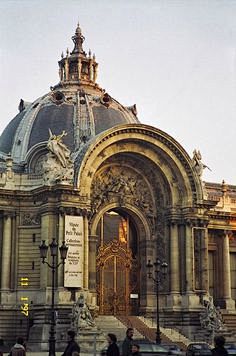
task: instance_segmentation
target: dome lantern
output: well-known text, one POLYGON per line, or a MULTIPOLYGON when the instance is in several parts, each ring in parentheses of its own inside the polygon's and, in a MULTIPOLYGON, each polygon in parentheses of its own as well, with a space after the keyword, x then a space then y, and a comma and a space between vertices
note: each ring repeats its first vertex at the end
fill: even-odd
POLYGON ((85 39, 82 32, 80 27, 78 23, 74 36, 71 37, 74 43, 74 47, 73 51, 69 54, 68 50, 65 57, 63 56, 59 62, 59 69, 60 83, 56 87, 64 86, 68 84, 75 84, 81 86, 88 86, 97 87, 96 81, 97 75, 98 64, 95 59, 95 56, 91 57, 91 51, 87 57, 87 53, 83 49, 83 43, 85 39))

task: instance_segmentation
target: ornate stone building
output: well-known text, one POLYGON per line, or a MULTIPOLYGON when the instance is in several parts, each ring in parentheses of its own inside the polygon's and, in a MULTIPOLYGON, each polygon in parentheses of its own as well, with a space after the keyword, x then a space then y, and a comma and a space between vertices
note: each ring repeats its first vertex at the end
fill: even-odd
POLYGON ((98 310, 99 314, 119 314, 148 315, 155 313, 156 299, 152 281, 148 279, 146 265, 149 259, 153 261, 157 258, 168 261, 168 274, 160 292, 160 309, 167 326, 170 315, 177 321, 184 317, 191 324, 190 316, 202 310, 202 300, 213 295, 215 303, 228 312, 235 312, 236 288, 236 186, 202 182, 201 175, 204 168, 199 151, 191 158, 181 145, 166 133, 157 128, 141 124, 138 120, 136 106, 124 107, 97 85, 97 63, 94 55, 85 53, 83 46, 84 39, 79 24, 73 37, 74 47, 71 53, 62 54, 59 64, 60 81, 48 93, 31 103, 21 100, 18 114, 7 126, 0 138, 0 247, 1 263, 0 298, 0 336, 5 339, 13 339, 20 333, 26 336, 34 330, 43 338, 45 326, 48 322, 51 299, 51 270, 40 261, 39 248, 42 239, 48 244, 55 237, 59 245, 65 240, 70 249, 66 265, 58 268, 56 278, 56 309, 59 320, 68 317, 74 302, 82 291, 89 306, 98 310))

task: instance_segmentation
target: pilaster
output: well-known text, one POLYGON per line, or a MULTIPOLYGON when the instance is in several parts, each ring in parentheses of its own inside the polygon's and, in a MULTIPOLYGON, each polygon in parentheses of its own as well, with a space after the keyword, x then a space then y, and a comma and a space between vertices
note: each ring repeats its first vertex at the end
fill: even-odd
POLYGON ((12 240, 11 242, 12 234, 12 218, 11 213, 6 213, 5 215, 4 213, 3 234, 3 239, 2 256, 1 267, 2 265, 1 272, 1 289, 4 290, 10 290, 11 284, 11 267, 12 245, 12 240))
POLYGON ((83 218, 84 226, 84 289, 88 290, 89 282, 89 249, 88 232, 88 219, 86 214, 83 218))
POLYGON ((175 294, 180 292, 180 285, 179 266, 179 253, 178 232, 178 226, 176 221, 172 221, 170 227, 170 290, 171 294, 175 294))
POLYGON ((187 223, 185 226, 185 267, 186 273, 185 290, 187 294, 189 293, 193 293, 193 244, 192 227, 190 223, 187 223))
POLYGON ((90 235, 89 238, 89 288, 90 292, 96 292, 96 251, 97 247, 98 237, 97 235, 90 235))

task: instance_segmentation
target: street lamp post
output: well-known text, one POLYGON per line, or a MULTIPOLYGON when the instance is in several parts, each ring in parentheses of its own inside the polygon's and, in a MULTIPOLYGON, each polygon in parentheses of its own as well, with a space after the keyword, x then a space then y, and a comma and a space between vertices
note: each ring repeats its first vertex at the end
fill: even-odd
POLYGON ((159 288, 161 280, 166 278, 167 271, 168 265, 166 262, 162 262, 158 259, 152 264, 150 260, 148 260, 148 262, 146 266, 148 270, 148 278, 152 279, 154 281, 156 288, 156 325, 157 323, 156 332, 156 344, 161 344, 161 336, 159 320, 159 288), (153 274, 153 267, 155 268, 154 273, 154 277, 153 274))
POLYGON ((48 247, 45 243, 45 240, 42 241, 40 246, 39 247, 40 253, 40 257, 42 260, 42 264, 46 263, 48 266, 52 271, 52 287, 51 310, 51 320, 49 342, 49 356, 54 356, 56 355, 55 350, 55 327, 56 323, 55 316, 54 304, 55 290, 55 272, 60 265, 65 263, 65 261, 67 254, 68 248, 65 244, 64 240, 59 248, 60 252, 61 262, 57 263, 58 249, 58 245, 55 238, 53 238, 51 243, 49 244, 51 256, 52 258, 52 264, 50 264, 46 261, 45 260, 47 257, 48 247))

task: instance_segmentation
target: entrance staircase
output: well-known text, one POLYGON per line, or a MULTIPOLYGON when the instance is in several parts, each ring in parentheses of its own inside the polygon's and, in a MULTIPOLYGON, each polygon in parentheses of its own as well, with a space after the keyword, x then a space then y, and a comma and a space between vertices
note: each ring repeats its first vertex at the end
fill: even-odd
MULTIPOLYGON (((114 333, 117 337, 118 341, 122 341, 125 337, 127 328, 131 326, 134 330, 134 339, 140 340, 141 339, 146 339, 150 341, 155 342, 156 338, 156 326, 151 319, 146 318, 142 317, 132 316, 104 316, 100 315, 95 320, 96 324, 102 331, 106 335, 109 333, 114 333)), ((191 341, 185 337, 177 331, 173 329, 167 328, 161 328, 161 334, 162 342, 168 344, 174 343, 178 345, 181 349, 185 350, 187 346, 191 341)))
POLYGON ((227 329, 231 331, 235 334, 236 334, 236 313, 222 313, 223 320, 225 325, 226 325, 227 329))
MULTIPOLYGON (((147 318, 143 317, 131 316, 125 317, 127 316, 118 316, 118 319, 124 323, 126 325, 132 326, 135 330, 139 331, 143 336, 145 338, 153 342, 155 342, 156 338, 156 325, 153 321, 152 319, 147 318)), ((187 346, 191 341, 181 334, 176 330, 169 328, 164 328, 160 327, 162 343, 170 344, 173 343, 177 344, 181 349, 185 350, 187 346)))
MULTIPOLYGON (((134 327, 130 324, 128 324, 124 323, 115 316, 109 315, 99 315, 95 320, 95 322, 98 328, 102 331, 106 337, 108 333, 112 333, 116 335, 118 341, 123 341, 126 335, 126 329, 129 327, 134 327)), ((143 339, 144 337, 141 333, 136 330, 136 328, 135 327, 134 334, 134 338, 137 339, 143 339)))

